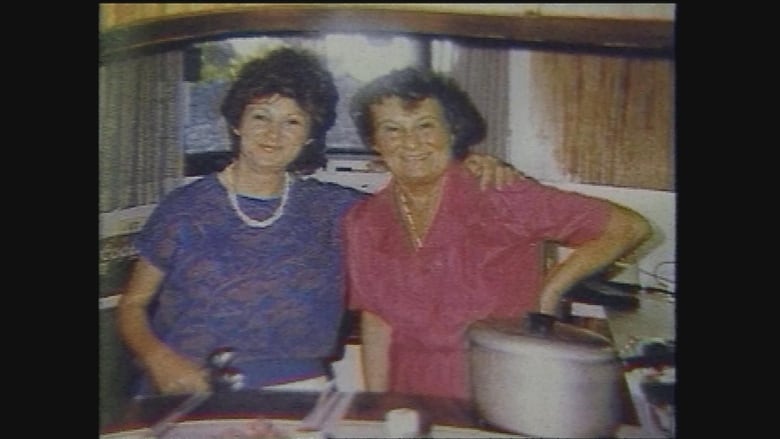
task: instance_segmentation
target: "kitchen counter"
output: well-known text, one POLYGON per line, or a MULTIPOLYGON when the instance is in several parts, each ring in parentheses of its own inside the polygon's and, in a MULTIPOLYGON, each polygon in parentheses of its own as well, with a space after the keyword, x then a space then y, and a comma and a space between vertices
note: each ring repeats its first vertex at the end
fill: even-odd
MULTIPOLYGON (((461 400, 388 393, 359 392, 355 394, 341 424, 358 434, 334 437, 382 437, 381 426, 388 411, 400 408, 410 408, 419 412, 422 431, 426 437, 473 438, 526 437, 490 425, 481 419, 472 405, 461 400)), ((311 392, 267 391, 242 390, 234 392, 213 395, 179 421, 190 428, 211 428, 210 432, 204 437, 216 437, 214 431, 225 431, 237 425, 245 426, 259 419, 271 420, 284 428, 290 428, 310 412, 315 404, 318 394, 311 392)), ((148 428, 185 400, 186 396, 158 396, 134 400, 128 403, 118 420, 100 429, 101 437, 147 438, 148 428)), ((635 424, 623 424, 615 435, 619 438, 640 437, 635 434, 641 431, 635 424)), ((170 437, 179 437, 172 430, 170 437)))
POLYGON ((619 355, 623 356, 632 354, 630 347, 633 343, 642 340, 675 340, 676 333, 675 302, 674 296, 664 293, 640 292, 637 296, 639 300, 639 307, 635 310, 617 310, 607 309, 606 312, 610 334, 615 347, 618 351, 619 355))
MULTIPOLYGON (((363 421, 383 421, 386 412, 399 408, 412 408, 420 413, 420 422, 424 429, 433 425, 447 426, 493 432, 497 437, 508 433, 490 426, 481 421, 471 405, 463 401, 455 399, 417 396, 389 393, 360 392, 355 394, 351 404, 345 415, 345 419, 363 421)), ((242 419, 248 419, 301 420, 314 406, 319 394, 312 392, 267 391, 241 390, 236 392, 216 393, 183 418, 182 421, 242 419)), ((123 411, 123 415, 115 422, 101 429, 101 434, 140 429, 152 425, 180 403, 185 400, 187 396, 156 396, 131 401, 123 411)))

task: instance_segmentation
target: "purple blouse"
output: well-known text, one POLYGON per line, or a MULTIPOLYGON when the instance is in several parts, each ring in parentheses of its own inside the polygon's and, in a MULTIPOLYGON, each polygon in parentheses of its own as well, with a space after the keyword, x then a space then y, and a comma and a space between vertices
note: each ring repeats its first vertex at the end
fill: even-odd
MULTIPOLYGON (((157 335, 172 348, 198 362, 202 362, 211 351, 218 347, 229 346, 235 348, 238 354, 234 363, 245 375, 247 387, 257 387, 321 375, 325 371, 323 359, 335 353, 344 308, 340 222, 347 209, 366 195, 356 190, 311 179, 294 181, 284 213, 276 223, 266 229, 246 226, 232 209, 225 190, 213 173, 197 181, 173 191, 159 204, 134 241, 140 255, 166 273, 152 309, 152 326, 157 335)), ((280 202, 280 198, 262 199, 239 196, 240 207, 250 218, 261 219, 269 217, 280 202)))

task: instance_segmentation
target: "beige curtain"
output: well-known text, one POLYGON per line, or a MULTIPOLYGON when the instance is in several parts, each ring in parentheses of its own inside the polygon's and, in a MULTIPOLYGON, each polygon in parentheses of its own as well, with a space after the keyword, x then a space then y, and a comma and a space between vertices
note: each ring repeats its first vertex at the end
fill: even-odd
POLYGON ((112 62, 99 67, 99 212, 103 213, 156 202, 178 184, 183 174, 183 159, 180 129, 180 118, 182 114, 182 52, 174 51, 112 62))
POLYGON ((465 45, 445 40, 432 42, 432 68, 446 73, 453 77, 468 94, 487 122, 487 135, 484 141, 472 149, 474 151, 489 154, 504 160, 508 160, 508 123, 509 55, 507 49, 465 45))
POLYGON ((535 110, 543 115, 543 130, 554 137, 556 161, 573 182, 672 191, 675 187, 674 160, 674 120, 674 60, 664 59, 542 52, 534 52, 531 56, 532 79, 535 110))

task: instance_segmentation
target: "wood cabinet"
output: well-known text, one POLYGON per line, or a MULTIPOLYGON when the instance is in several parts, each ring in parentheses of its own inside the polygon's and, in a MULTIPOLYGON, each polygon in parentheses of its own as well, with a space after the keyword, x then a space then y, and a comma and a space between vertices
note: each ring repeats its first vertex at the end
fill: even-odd
POLYGON ((200 39, 252 33, 297 31, 340 32, 390 32, 456 36, 504 40, 536 46, 558 46, 620 50, 624 49, 667 53, 673 51, 676 4, 510 4, 506 5, 464 4, 316 4, 100 4, 101 55, 103 59, 185 43, 200 39))

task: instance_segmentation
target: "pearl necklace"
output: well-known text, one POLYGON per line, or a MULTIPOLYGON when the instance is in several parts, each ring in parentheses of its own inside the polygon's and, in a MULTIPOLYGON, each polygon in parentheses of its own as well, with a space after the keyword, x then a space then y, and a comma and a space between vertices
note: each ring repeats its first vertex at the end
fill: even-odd
POLYGON ((255 228, 265 228, 270 226, 276 222, 284 214, 284 210, 288 200, 292 180, 289 173, 285 173, 285 180, 283 192, 280 203, 272 215, 267 219, 260 221, 251 218, 241 210, 238 201, 232 174, 230 174, 230 184, 227 189, 228 198, 233 209, 237 215, 247 226, 255 228))

